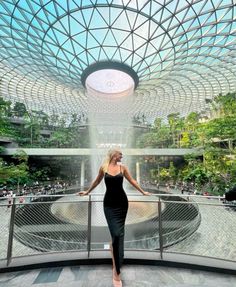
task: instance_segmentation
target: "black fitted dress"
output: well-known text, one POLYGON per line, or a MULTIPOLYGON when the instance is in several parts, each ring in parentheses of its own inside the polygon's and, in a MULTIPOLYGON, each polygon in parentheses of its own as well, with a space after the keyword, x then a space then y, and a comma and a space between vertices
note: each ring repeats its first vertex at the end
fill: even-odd
POLYGON ((113 252, 116 270, 118 275, 120 272, 120 268, 122 264, 124 253, 124 231, 125 221, 127 213, 128 207, 128 200, 125 192, 123 188, 123 175, 120 170, 120 173, 114 176, 106 172, 104 178, 106 186, 106 192, 104 198, 103 207, 104 205, 104 211, 112 239, 113 252))

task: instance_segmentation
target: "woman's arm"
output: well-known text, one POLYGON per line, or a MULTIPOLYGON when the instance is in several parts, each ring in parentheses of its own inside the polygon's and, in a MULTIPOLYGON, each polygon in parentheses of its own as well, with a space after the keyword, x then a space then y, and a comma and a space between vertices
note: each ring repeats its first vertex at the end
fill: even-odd
POLYGON ((151 193, 147 192, 144 191, 139 185, 136 180, 133 179, 127 167, 123 166, 123 173, 125 178, 129 181, 132 186, 133 186, 144 195, 151 195, 151 193))
POLYGON ((98 174, 96 178, 92 183, 90 187, 89 186, 88 190, 84 191, 82 191, 76 194, 77 195, 78 195, 82 196, 87 195, 100 183, 104 176, 104 172, 101 166, 98 173, 98 174))

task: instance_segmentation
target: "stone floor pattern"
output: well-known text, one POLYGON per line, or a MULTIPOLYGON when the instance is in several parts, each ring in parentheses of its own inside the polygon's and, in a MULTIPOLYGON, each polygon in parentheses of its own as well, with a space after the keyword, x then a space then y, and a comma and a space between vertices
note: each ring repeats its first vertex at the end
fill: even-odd
MULTIPOLYGON (((30 286, 35 287, 112 287, 111 267, 108 265, 84 265, 82 266, 58 267, 4 273, 0 273, 0 287, 26 287, 30 286)), ((236 287, 236 275, 221 274, 203 271, 192 270, 155 266, 124 265, 122 271, 123 287, 134 287, 236 287)))

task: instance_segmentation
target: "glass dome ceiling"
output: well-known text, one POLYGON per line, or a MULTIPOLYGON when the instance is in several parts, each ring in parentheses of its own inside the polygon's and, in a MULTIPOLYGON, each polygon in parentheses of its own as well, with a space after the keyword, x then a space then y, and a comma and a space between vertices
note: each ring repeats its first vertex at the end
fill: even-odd
POLYGON ((43 110, 47 112, 72 113, 87 112, 87 96, 81 80, 84 71, 91 65, 101 62, 116 62, 127 65, 134 70, 138 77, 139 83, 135 91, 130 109, 130 116, 145 115, 147 119, 151 121, 157 117, 163 117, 176 111, 183 115, 193 111, 204 110, 208 102, 218 94, 236 90, 236 5, 235 0, 131 0, 96 0, 92 1, 66 0, 5 0, 0 2, 0 94, 12 101, 22 101, 31 109, 43 110))

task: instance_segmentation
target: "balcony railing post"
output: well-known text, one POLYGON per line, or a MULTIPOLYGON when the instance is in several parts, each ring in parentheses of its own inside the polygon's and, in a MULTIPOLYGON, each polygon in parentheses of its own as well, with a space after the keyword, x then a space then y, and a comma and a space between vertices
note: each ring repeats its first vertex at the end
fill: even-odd
POLYGON ((8 245, 7 248, 7 266, 9 266, 12 256, 13 239, 14 230, 15 214, 16 206, 15 201, 16 203, 16 198, 13 198, 13 200, 11 208, 11 213, 9 227, 8 245))
POLYGON ((92 206, 91 195, 89 195, 88 208, 88 233, 87 244, 88 258, 90 257, 91 245, 91 220, 92 210, 92 206))
POLYGON ((163 236, 162 221, 162 205, 161 200, 159 195, 158 206, 158 211, 159 227, 159 240, 160 252, 160 256, 162 260, 163 258, 163 236))

